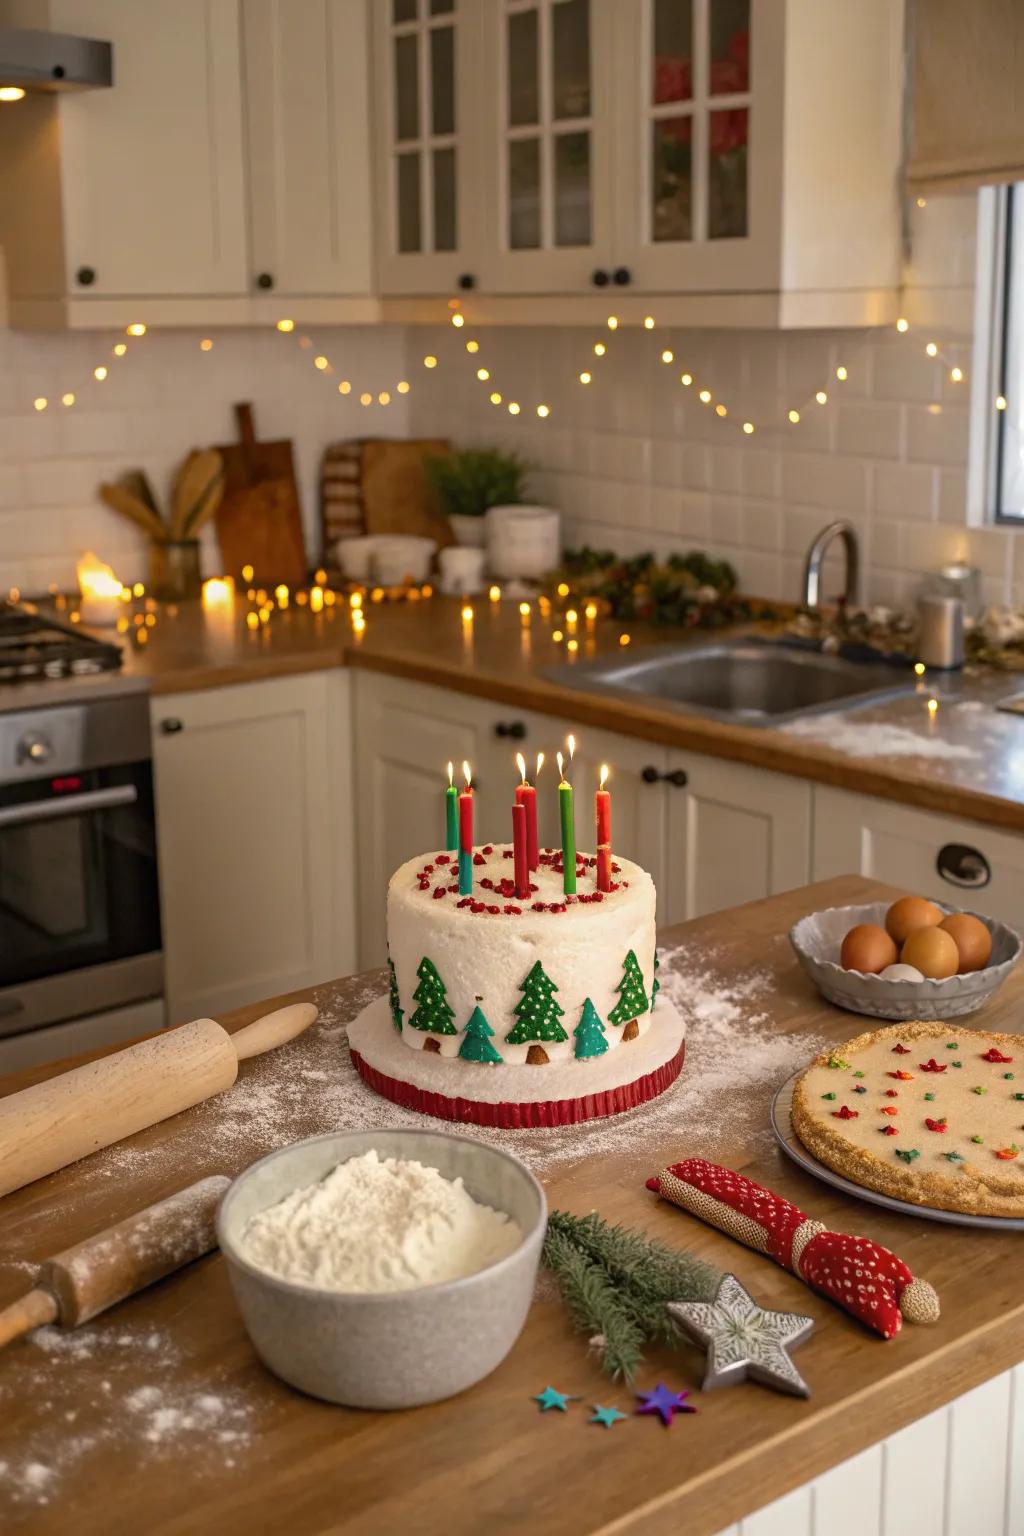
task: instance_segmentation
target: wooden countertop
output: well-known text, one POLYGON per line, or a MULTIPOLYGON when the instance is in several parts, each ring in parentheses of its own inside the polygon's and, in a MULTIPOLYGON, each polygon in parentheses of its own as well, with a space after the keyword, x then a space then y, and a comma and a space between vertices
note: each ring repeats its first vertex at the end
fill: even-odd
MULTIPOLYGON (((749 1037, 752 1061, 735 1095, 713 1079, 725 1045, 720 1011, 699 1005, 694 981, 682 997, 690 1017, 686 1066, 669 1095, 622 1121, 574 1128, 555 1158, 550 1132, 518 1133, 517 1148, 544 1179, 551 1206, 622 1220, 736 1273, 763 1305, 813 1314, 817 1331, 795 1356, 814 1393, 802 1402, 747 1384, 695 1398, 700 1411, 670 1429, 632 1417, 609 1433, 588 1424, 585 1412, 540 1415, 529 1398, 548 1385, 629 1411, 630 1394, 601 1375, 548 1282, 542 1284, 518 1344, 492 1377, 456 1399, 416 1411, 377 1415, 321 1405, 286 1388, 260 1366, 243 1330, 219 1255, 199 1262, 74 1334, 18 1342, 1 1353, 0 1526, 56 1536, 73 1520, 77 1536, 283 1530, 302 1536, 341 1532, 477 1533, 529 1530, 535 1536, 670 1529, 710 1535, 1024 1358, 1024 1297, 1018 1277, 1020 1236, 941 1225, 848 1199, 799 1171, 775 1146, 766 1125, 774 1089, 817 1045, 856 1034, 860 1021, 825 1004, 798 968, 784 936, 797 916, 826 905, 885 897, 888 888, 850 876, 686 924, 662 936, 687 948, 667 969, 700 959, 702 993, 720 984, 746 1000, 750 1023, 733 1022, 733 1050, 749 1037), (937 1286, 944 1315, 934 1328, 909 1327, 885 1343, 771 1263, 647 1193, 644 1177, 686 1154, 707 1155, 761 1180, 830 1225, 875 1236, 937 1286)), ((377 1124, 395 1113, 353 1077, 339 1029, 380 986, 380 975, 318 989, 323 1018, 309 1036, 264 1059, 246 1062, 230 1093, 0 1201, 0 1306, 28 1287, 33 1262, 209 1172, 236 1172, 266 1149, 333 1126, 377 1124)), ((697 1392, 704 1357, 686 1347, 650 1353, 638 1385, 663 1381, 697 1392)), ((1020 1031, 1024 968, 975 1021, 978 1026, 1020 1031)), ((47 1074, 39 1072, 0 1082, 0 1094, 47 1074)), ((247 1009, 222 1021, 233 1029, 263 1010, 247 1009)))
MULTIPOLYGON (((87 681, 94 693, 142 684, 161 695, 345 665, 387 673, 562 717, 680 749, 696 751, 1008 829, 1024 831, 1024 717, 995 712, 993 703, 1024 688, 1024 678, 983 668, 953 678, 929 673, 914 694, 856 711, 856 726, 894 727, 902 736, 898 752, 879 740, 868 755, 851 755, 848 743, 830 742, 836 717, 830 714, 819 727, 805 721, 800 731, 756 729, 662 709, 641 702, 583 692, 543 675, 552 668, 620 652, 619 637, 628 627, 609 619, 578 622, 576 654, 551 638, 566 623, 557 609, 544 618, 534 601, 529 624, 522 623, 516 602, 475 598, 473 626, 462 624, 459 601, 436 596, 413 603, 366 603, 366 629, 355 634, 343 601, 316 614, 295 605, 273 614, 268 625, 251 632, 244 623, 248 602, 207 609, 197 602, 159 610, 142 646, 126 641, 124 671, 87 681), (908 738, 920 738, 923 755, 907 754, 908 738), (929 696, 940 700, 934 720, 926 708, 929 696), (936 756, 936 741, 953 750, 936 756)), ((630 624, 630 656, 642 646, 677 639, 681 632, 630 624)), ((0 709, 25 708, 23 687, 0 687, 0 709)), ((85 685, 72 682, 45 686, 53 702, 85 685)))

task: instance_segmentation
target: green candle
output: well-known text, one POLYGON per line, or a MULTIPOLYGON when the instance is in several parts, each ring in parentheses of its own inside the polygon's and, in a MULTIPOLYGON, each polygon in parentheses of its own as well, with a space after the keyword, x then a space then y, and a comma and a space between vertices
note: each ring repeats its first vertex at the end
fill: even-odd
POLYGON ((448 766, 449 785, 445 793, 446 813, 446 851, 452 852, 457 851, 459 846, 458 827, 458 792, 453 783, 453 764, 449 761, 448 766))
POLYGON ((573 792, 571 784, 565 779, 561 754, 557 758, 560 773, 559 798, 563 863, 563 892, 567 895, 576 893, 576 844, 575 837, 573 792))

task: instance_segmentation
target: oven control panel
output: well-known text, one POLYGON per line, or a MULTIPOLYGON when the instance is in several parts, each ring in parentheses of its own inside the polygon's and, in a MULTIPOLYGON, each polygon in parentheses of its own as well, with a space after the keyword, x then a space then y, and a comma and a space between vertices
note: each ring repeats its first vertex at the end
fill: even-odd
POLYGON ((142 693, 122 697, 94 699, 89 702, 0 714, 0 788, 35 778, 78 773, 91 769, 149 760, 151 755, 148 700, 142 693))

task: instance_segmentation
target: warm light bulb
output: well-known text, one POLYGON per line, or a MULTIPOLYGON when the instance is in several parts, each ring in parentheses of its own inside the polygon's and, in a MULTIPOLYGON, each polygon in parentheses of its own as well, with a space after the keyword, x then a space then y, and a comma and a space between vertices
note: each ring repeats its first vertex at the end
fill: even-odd
POLYGON ((16 86, 0 86, 0 102, 16 102, 22 100, 26 94, 23 88, 16 86))
POLYGON ((521 407, 517 402, 513 401, 508 404, 508 410, 511 415, 516 416, 520 413, 521 407))
POLYGON ((72 407, 75 403, 76 397, 73 392, 68 392, 62 395, 61 400, 62 404, 66 407, 72 407))
POLYGON ((135 582, 132 586, 132 592, 134 597, 139 598, 145 595, 145 588, 143 582, 135 582))
POLYGON ((465 346, 467 353, 476 354, 479 350, 479 342, 474 339, 466 340, 465 346))
POLYGON ((403 395, 409 392, 411 387, 408 381, 402 380, 397 383, 396 388, 398 393, 403 395))
POLYGON ((716 414, 720 417, 725 417, 727 414, 727 409, 724 404, 720 403, 715 406, 716 414))
POLYGON ((465 317, 459 313, 452 314, 451 322, 454 328, 462 328, 465 323, 465 317))
POLYGON ((378 397, 379 405, 386 406, 391 402, 391 394, 385 390, 379 393, 378 397))
POLYGON ((249 583, 253 580, 254 574, 254 565, 246 563, 241 570, 241 575, 244 582, 249 583))
POLYGON ((349 598, 349 605, 351 609, 356 610, 360 609, 363 604, 363 596, 361 592, 356 591, 351 594, 349 598))
POLYGON ((594 343, 593 351, 596 356, 601 357, 606 354, 606 348, 605 344, 601 342, 594 343))
POLYGON ((710 390, 704 389, 699 392, 699 397, 702 402, 706 404, 710 402, 712 398, 710 390))
POLYGON ((565 618, 567 625, 572 626, 578 622, 578 613, 576 609, 570 607, 565 614, 565 618))
POLYGON ((329 367, 329 361, 326 356, 320 354, 314 360, 314 365, 318 370, 323 371, 329 367))
POLYGON ((106 366, 100 365, 93 370, 93 375, 96 380, 102 382, 108 377, 108 370, 106 366))
POLYGON ((372 405, 373 398, 371 394, 367 392, 365 392, 360 395, 360 404, 365 407, 372 405))
POLYGON ((612 331, 617 330, 619 322, 617 317, 611 314, 607 319, 607 328, 612 331))
POLYGON ((796 424, 801 420, 799 411, 795 409, 791 409, 788 413, 788 419, 791 423, 796 424))
POLYGON ((664 349, 661 354, 661 362, 668 365, 674 361, 674 352, 670 349, 664 349))
POLYGON ((753 434, 755 430, 754 424, 749 421, 745 421, 742 425, 743 434, 749 435, 753 434))
POLYGON ((1007 408, 1007 402, 1006 397, 1000 394, 996 396, 995 403, 996 410, 1005 411, 1007 408))
POLYGON ((916 200, 916 206, 923 209, 927 204, 927 200, 924 196, 919 196, 916 200))
POLYGON ((147 331, 147 326, 143 323, 138 322, 127 325, 126 329, 126 334, 136 338, 144 336, 147 331))
POLYGON ((112 349, 114 355, 119 358, 125 355, 127 351, 127 344, 123 342, 116 343, 112 349))
POLYGON ((624 647, 629 645, 631 641, 631 637, 628 633, 620 634, 618 642, 621 647, 624 647))
POLYGON ((338 383, 338 392, 343 395, 347 395, 351 392, 352 386, 349 380, 343 380, 338 383))
POLYGON ((531 604, 527 601, 521 601, 519 605, 519 612, 522 617, 529 617, 531 612, 531 604))
POLYGON ((360 609, 352 614, 352 629, 356 634, 360 634, 365 630, 366 624, 365 617, 360 609))
POLYGON ((848 377, 848 369, 844 366, 841 365, 836 368, 836 378, 840 381, 846 381, 848 377))
POLYGON ((463 622, 468 623, 472 621, 474 616, 474 611, 472 606, 467 604, 462 607, 461 615, 463 622))
POLYGON ((643 324, 645 329, 652 330, 655 328, 655 318, 649 315, 644 317, 643 324))
POLYGON ((818 390, 815 395, 815 400, 820 405, 826 405, 828 398, 826 391, 822 390, 818 390))
POLYGON ((901 333, 906 333, 909 329, 909 321, 903 317, 899 317, 895 323, 897 331, 901 333))
POLYGON ((502 395, 496 391, 492 391, 489 397, 490 402, 494 405, 500 405, 502 402, 502 395))
POLYGON ((311 590, 309 596, 309 604, 311 612, 319 614, 324 606, 324 596, 323 589, 318 586, 314 586, 311 590))
POLYGON ((37 412, 40 412, 46 409, 48 405, 48 399, 45 397, 36 397, 33 402, 34 407, 37 412))
POLYGON ((496 584, 492 584, 489 589, 488 595, 491 602, 496 602, 500 601, 501 595, 501 588, 496 584))
POLYGON ((536 409, 536 415, 544 420, 550 416, 550 407, 545 404, 539 404, 536 409))
POLYGON ((579 644, 578 640, 574 638, 570 638, 566 643, 567 652, 568 651, 572 653, 578 651, 579 644))
POLYGON ((200 348, 203 352, 210 352, 215 344, 211 338, 204 338, 199 342, 200 348))
POLYGON ((589 371, 583 370, 578 376, 580 384, 587 385, 592 381, 592 375, 589 371))
POLYGON ((557 629, 552 632, 552 640, 556 643, 561 643, 564 637, 563 632, 559 629, 557 629))
POLYGON ((437 357, 433 355, 429 354, 424 357, 423 362, 424 367, 431 369, 435 368, 437 365, 437 357))
POLYGON ((919 661, 914 664, 914 671, 917 676, 923 676, 926 670, 926 665, 922 662, 919 661))
POLYGON ((586 603, 584 609, 585 617, 590 620, 595 619, 598 612, 598 607, 597 603, 591 600, 586 603))
POLYGON ((684 387, 688 387, 692 385, 693 381, 693 376, 689 372, 685 372, 680 376, 680 381, 684 387))
POLYGON ((246 613, 246 625, 251 630, 255 630, 259 628, 260 624, 259 616, 256 612, 250 611, 246 613))
POLYGON ((482 367, 477 370, 476 375, 481 382, 487 381, 490 377, 489 369, 482 367))
POLYGON ((950 372, 950 378, 952 382, 962 382, 964 376, 962 369, 958 366, 954 366, 950 372))
POLYGON ((931 357, 937 356, 939 350, 938 345, 934 342, 929 342, 925 349, 927 354, 931 357))
POLYGON ((928 713, 933 716, 938 711, 939 703, 936 698, 932 697, 927 702, 928 713))

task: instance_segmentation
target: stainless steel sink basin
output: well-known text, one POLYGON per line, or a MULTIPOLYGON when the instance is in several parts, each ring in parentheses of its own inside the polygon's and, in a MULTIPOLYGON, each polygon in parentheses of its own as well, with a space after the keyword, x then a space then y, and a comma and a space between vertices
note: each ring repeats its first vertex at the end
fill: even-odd
POLYGON ((646 649, 627 659, 615 657, 559 667, 545 674, 553 681, 588 692, 638 698, 677 712, 694 713, 753 726, 776 726, 807 715, 855 706, 912 692, 915 684, 909 676, 884 665, 870 665, 750 639, 727 639, 646 649))

